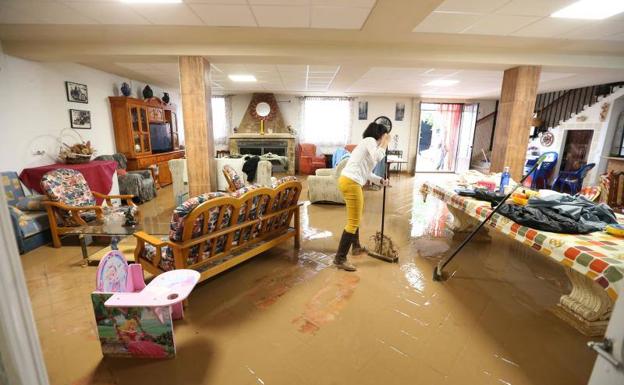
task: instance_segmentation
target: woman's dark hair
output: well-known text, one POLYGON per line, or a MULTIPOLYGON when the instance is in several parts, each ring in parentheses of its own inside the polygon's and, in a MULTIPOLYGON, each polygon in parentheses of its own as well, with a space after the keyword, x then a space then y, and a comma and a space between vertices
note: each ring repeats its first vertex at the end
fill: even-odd
POLYGON ((363 138, 371 137, 375 139, 375 140, 379 140, 384 134, 388 132, 388 130, 386 126, 373 122, 368 125, 363 134, 363 138))

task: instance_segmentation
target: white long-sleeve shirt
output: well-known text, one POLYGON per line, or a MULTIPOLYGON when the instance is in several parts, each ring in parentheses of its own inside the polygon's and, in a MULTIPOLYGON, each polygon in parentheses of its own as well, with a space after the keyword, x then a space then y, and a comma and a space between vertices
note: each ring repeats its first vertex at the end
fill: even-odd
POLYGON ((367 137, 362 140, 355 148, 350 156, 346 165, 340 174, 354 181, 363 186, 369 181, 376 184, 380 184, 382 178, 376 175, 372 172, 379 161, 382 160, 385 155, 385 150, 377 145, 377 141, 371 137, 367 137))

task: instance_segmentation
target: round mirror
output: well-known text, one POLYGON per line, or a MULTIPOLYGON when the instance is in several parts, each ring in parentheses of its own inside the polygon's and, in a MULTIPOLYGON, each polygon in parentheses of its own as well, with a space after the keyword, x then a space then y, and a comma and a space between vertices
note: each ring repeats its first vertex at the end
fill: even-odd
POLYGON ((265 117, 269 115, 271 110, 270 106, 267 102, 261 102, 256 105, 256 114, 261 117, 265 117))

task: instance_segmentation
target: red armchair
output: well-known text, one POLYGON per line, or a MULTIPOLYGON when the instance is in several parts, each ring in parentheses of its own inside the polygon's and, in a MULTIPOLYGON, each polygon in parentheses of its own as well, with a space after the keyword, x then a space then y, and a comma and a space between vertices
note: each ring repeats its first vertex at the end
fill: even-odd
POLYGON ((304 174, 313 175, 317 169, 325 168, 325 156, 316 156, 316 146, 313 144, 302 143, 298 145, 297 151, 298 155, 299 169, 300 173, 304 174))

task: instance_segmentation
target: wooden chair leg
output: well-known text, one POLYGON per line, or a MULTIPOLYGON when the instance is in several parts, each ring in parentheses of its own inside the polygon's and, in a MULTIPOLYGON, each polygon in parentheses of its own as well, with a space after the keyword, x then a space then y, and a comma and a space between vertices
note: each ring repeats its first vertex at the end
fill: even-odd
POLYGON ((301 242, 300 213, 300 209, 301 208, 297 207, 294 213, 294 224, 295 228, 294 245, 295 249, 298 250, 301 248, 301 242))
POLYGON ((61 243, 60 238, 55 228, 54 230, 50 229, 51 233, 52 241, 53 245, 55 248, 59 248, 62 246, 61 243))
POLYGON ((46 211, 48 215, 51 236, 54 248, 59 248, 61 247, 61 243, 59 235, 57 230, 58 226, 56 219, 56 217, 54 211, 51 207, 46 205, 46 211))

